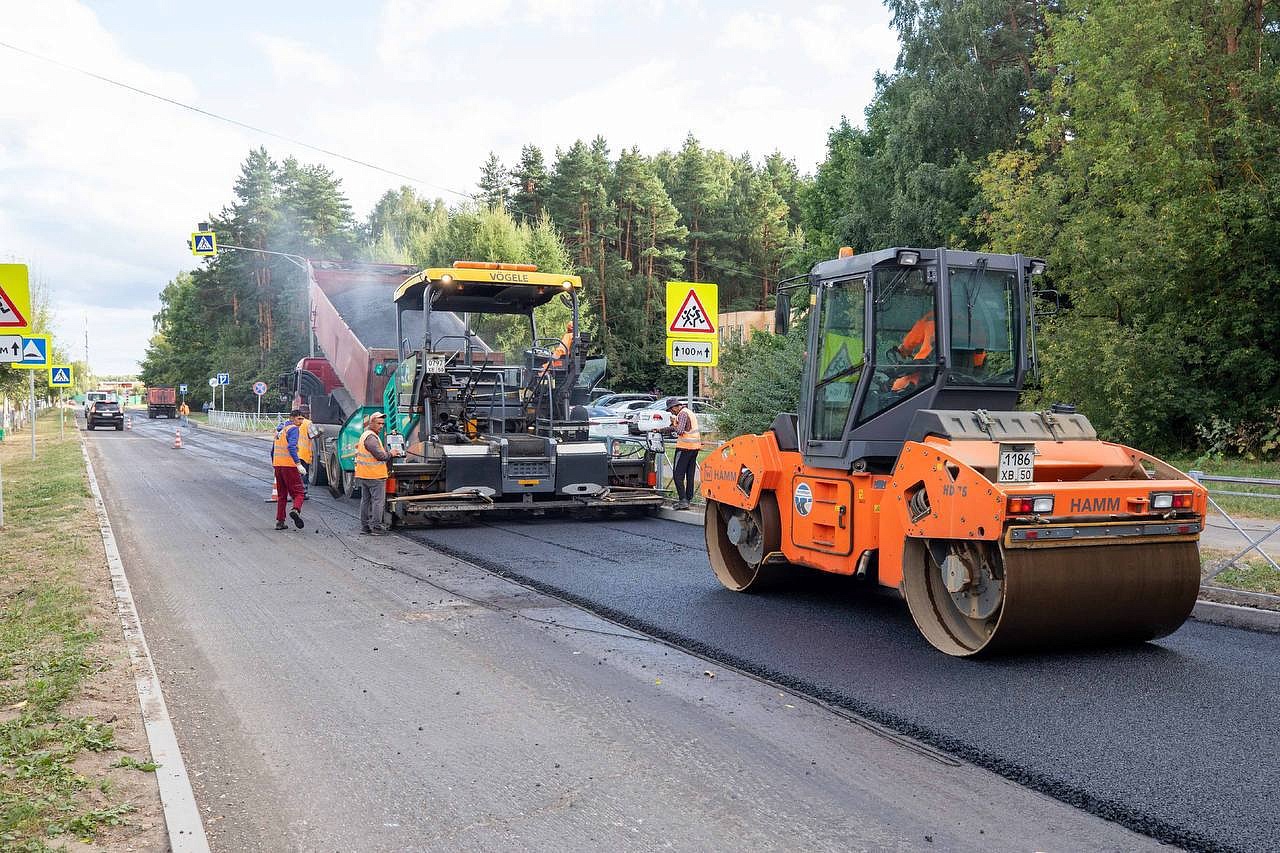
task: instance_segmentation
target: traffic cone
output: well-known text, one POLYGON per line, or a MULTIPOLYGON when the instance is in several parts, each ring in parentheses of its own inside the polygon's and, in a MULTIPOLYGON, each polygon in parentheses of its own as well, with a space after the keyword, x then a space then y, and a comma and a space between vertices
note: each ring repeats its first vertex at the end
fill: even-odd
POLYGON ((128 414, 125 418, 125 430, 132 430, 132 416, 128 414))
POLYGON ((274 503, 278 502, 278 490, 276 482, 273 477, 271 495, 266 502, 270 503, 274 503))
POLYGON ((183 444, 180 429, 175 429, 175 436, 174 441, 172 445, 174 449, 183 449, 183 444))

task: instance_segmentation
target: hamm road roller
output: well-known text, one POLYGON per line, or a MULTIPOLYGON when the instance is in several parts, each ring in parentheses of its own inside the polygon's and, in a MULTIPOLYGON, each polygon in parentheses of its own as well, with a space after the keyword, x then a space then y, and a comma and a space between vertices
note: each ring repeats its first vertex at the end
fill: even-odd
POLYGON ((807 295, 808 335, 799 413, 779 415, 765 435, 741 435, 712 452, 702 464, 706 540, 712 569, 726 588, 747 592, 773 585, 805 567, 866 578, 901 592, 922 635, 939 650, 957 656, 1059 646, 1147 641, 1173 632, 1189 617, 1200 582, 1198 543, 1208 502, 1205 490, 1177 469, 1141 451, 1099 439, 1086 417, 1065 404, 1040 412, 1016 411, 1020 390, 1035 365, 1036 306, 1053 293, 1032 288, 1045 263, 1023 255, 909 248, 855 254, 845 249, 778 293, 777 332, 786 333, 792 293, 807 295))

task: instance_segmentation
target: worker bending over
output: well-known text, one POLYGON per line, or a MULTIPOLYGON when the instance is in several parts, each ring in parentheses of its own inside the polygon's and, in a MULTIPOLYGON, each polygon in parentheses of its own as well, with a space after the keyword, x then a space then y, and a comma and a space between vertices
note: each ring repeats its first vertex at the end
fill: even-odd
POLYGON ((701 437, 697 418, 693 411, 680 398, 668 398, 667 409, 673 416, 672 430, 677 437, 674 470, 674 480, 678 499, 674 509, 689 509, 692 500, 697 466, 698 454, 701 448, 701 437))
POLYGON ((305 525, 301 515, 301 509, 304 498, 302 475, 305 471, 298 452, 301 422, 305 419, 300 409, 292 409, 290 419, 277 430, 272 449, 272 462, 274 471, 277 497, 277 509, 276 530, 286 530, 285 517, 287 505, 292 498, 293 507, 289 515, 298 529, 302 529, 305 525))

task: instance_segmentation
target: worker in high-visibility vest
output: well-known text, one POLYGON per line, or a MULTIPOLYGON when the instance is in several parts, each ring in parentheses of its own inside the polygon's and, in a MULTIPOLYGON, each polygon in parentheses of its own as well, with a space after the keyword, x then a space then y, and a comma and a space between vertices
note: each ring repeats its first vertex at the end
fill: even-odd
POLYGON ((376 412, 364 418, 364 428, 356 447, 355 460, 355 483, 361 490, 360 515, 362 534, 381 535, 388 532, 382 523, 386 500, 386 485, 389 474, 388 460, 394 455, 388 452, 380 437, 385 423, 385 415, 381 412, 376 412))
POLYGON ((306 527, 300 512, 304 497, 302 479, 305 469, 298 453, 300 426, 303 420, 303 413, 298 408, 290 412, 290 418, 277 430, 272 448, 272 461, 275 478, 277 502, 276 530, 286 529, 285 519, 287 503, 292 499, 294 507, 288 513, 298 530, 306 527))
POLYGON ((179 413, 183 426, 188 425, 189 421, 190 408, 184 399, 179 408, 179 413))
POLYGON ((667 400, 667 409, 673 417, 672 431, 676 436, 676 452, 674 468, 674 480, 678 499, 674 509, 688 509, 692 501, 698 456, 701 446, 701 436, 696 415, 683 399, 672 397, 667 400))
POLYGON ((310 407, 302 404, 299 408, 303 415, 303 420, 299 425, 298 448, 298 455, 305 469, 302 477, 304 497, 308 496, 310 476, 310 471, 314 460, 313 427, 310 418, 310 407))
MULTIPOLYGON (((900 345, 891 349, 890 353, 910 361, 932 362, 936 339, 936 324, 933 310, 929 310, 913 324, 904 337, 900 345)), ((892 384, 892 390, 896 392, 906 390, 919 385, 922 380, 922 371, 915 371, 899 376, 892 384)))

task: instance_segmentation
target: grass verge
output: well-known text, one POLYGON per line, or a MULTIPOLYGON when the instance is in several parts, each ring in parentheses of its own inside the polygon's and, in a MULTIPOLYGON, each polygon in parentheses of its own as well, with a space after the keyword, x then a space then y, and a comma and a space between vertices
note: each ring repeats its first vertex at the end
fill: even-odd
POLYGON ((99 632, 91 625, 92 597, 85 583, 87 561, 101 560, 96 519, 92 513, 82 454, 74 420, 64 439, 60 438, 56 416, 44 415, 38 425, 38 462, 31 461, 28 432, 11 434, 0 447, 4 481, 5 526, 0 537, 0 850, 45 851, 72 840, 99 841, 103 829, 122 825, 135 806, 119 799, 111 775, 98 772, 91 756, 117 752, 115 727, 95 716, 75 713, 88 681, 107 667, 99 655, 99 632))
MULTIPOLYGON (((1264 560, 1260 559, 1239 560, 1234 566, 1215 577, 1210 583, 1219 586, 1248 591, 1280 595, 1280 573, 1264 560)), ((1201 549, 1202 574, 1210 573, 1223 561, 1237 553, 1214 549, 1201 549)))

